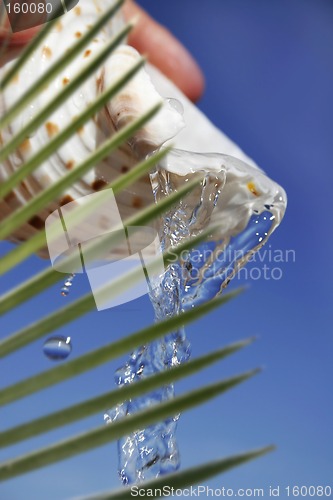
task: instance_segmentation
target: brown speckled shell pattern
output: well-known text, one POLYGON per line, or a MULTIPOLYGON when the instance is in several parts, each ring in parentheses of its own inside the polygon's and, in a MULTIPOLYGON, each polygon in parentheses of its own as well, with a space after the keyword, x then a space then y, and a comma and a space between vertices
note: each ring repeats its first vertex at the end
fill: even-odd
MULTIPOLYGON (((89 127, 84 126, 68 141, 67 148, 72 154, 72 158, 62 154, 60 150, 50 160, 42 165, 43 173, 39 168, 39 175, 33 174, 26 179, 0 202, 0 221, 16 209, 20 207, 53 182, 58 177, 65 174, 74 167, 80 161, 76 157, 76 148, 79 140, 82 148, 82 142, 87 155, 95 149, 87 147, 92 135, 95 148, 114 134, 116 127, 107 107, 104 107, 89 123, 89 127), (84 134, 90 134, 86 141, 84 134)), ((127 172, 136 164, 139 159, 130 146, 124 143, 118 150, 107 157, 63 195, 33 217, 12 235, 10 239, 15 242, 23 242, 44 228, 44 222, 48 215, 61 206, 83 196, 100 190, 108 183, 127 172)), ((75 38, 80 38, 84 29, 89 29, 87 18, 92 23, 91 9, 93 8, 96 19, 102 10, 101 1, 81 0, 80 5, 64 16, 59 21, 56 28, 57 34, 53 33, 51 41, 46 39, 41 49, 41 58, 46 66, 52 63, 54 59, 54 52, 58 49, 54 45, 55 36, 61 37, 61 40, 68 39, 67 46, 75 38)), ((116 197, 120 213, 123 220, 145 205, 154 202, 148 174, 116 197)), ((38 150, 43 144, 40 140, 41 134, 37 142, 36 136, 27 137, 19 149, 0 165, 0 182, 7 178, 38 150)), ((121 26, 122 22, 117 15, 116 21, 112 21, 107 30, 102 30, 101 37, 96 37, 84 51, 82 58, 86 59, 103 43, 121 26)), ((104 89, 103 67, 98 72, 90 84, 87 103, 91 102, 104 89)), ((50 118, 44 125, 44 140, 51 139, 59 130, 61 126, 50 118)), ((24 89, 20 75, 8 87, 9 96, 15 94, 15 100, 24 89)), ((15 127, 9 126, 0 137, 1 144, 7 142, 15 133, 15 127)), ((67 85, 70 79, 67 74, 62 74, 58 76, 59 85, 67 85)), ((7 104, 5 91, 1 104, 2 113, 6 111, 7 104)), ((26 64, 32 66, 37 63, 35 58, 26 64)))

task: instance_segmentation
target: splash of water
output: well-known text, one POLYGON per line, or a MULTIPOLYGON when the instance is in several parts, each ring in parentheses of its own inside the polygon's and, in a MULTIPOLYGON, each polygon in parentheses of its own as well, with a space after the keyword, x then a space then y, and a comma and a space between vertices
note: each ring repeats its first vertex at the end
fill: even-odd
MULTIPOLYGON (((264 244, 281 217, 281 205, 284 201, 277 191, 274 195, 275 208, 271 197, 265 193, 259 203, 256 199, 261 192, 257 187, 258 182, 263 187, 261 172, 255 185, 251 180, 252 172, 250 168, 249 180, 242 178, 242 189, 255 191, 248 199, 246 210, 247 217, 244 221, 244 198, 236 202, 227 180, 235 181, 228 171, 228 157, 221 155, 201 155, 175 151, 171 154, 176 170, 180 166, 186 174, 180 179, 178 173, 159 167, 151 177, 153 190, 156 200, 171 193, 182 183, 194 175, 201 175, 201 186, 183 200, 162 219, 160 226, 160 237, 163 248, 178 244, 187 237, 198 234, 215 216, 226 218, 220 239, 212 238, 171 264, 150 290, 150 298, 154 308, 156 322, 180 313, 194 306, 211 299, 220 293, 240 267, 247 261, 250 256, 264 244), (232 218, 230 212, 230 198, 234 204, 232 218), (229 204, 225 211, 221 211, 227 200, 229 204), (224 215, 229 208, 229 216, 224 215)), ((119 475, 124 484, 138 483, 178 469, 180 465, 180 457, 175 433, 179 414, 171 418, 122 438, 118 443, 119 451, 119 475)), ((127 363, 116 372, 116 383, 120 386, 136 381, 186 361, 190 355, 190 345, 183 329, 171 333, 162 339, 141 347, 132 353, 127 363)), ((122 403, 105 414, 105 421, 109 423, 172 398, 174 394, 173 383, 142 397, 122 403)))

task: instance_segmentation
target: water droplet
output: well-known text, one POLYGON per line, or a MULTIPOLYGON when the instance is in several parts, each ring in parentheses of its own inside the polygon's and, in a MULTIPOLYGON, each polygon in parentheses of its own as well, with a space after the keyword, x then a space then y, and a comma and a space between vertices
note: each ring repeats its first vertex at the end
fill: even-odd
POLYGON ((112 418, 111 420, 110 414, 109 416, 106 412, 103 417, 103 419, 106 424, 111 424, 112 422, 112 418))
POLYGON ((74 272, 73 274, 72 272, 66 279, 62 288, 61 289, 61 295, 64 296, 68 296, 70 289, 69 291, 69 287, 71 287, 73 283, 72 283, 75 276, 74 272))
POLYGON ((137 375, 141 375, 142 374, 144 369, 144 365, 142 363, 139 367, 139 369, 137 371, 137 375))
POLYGON ((181 114, 182 116, 184 113, 184 108, 182 104, 178 99, 172 98, 168 98, 167 101, 171 107, 181 114))
POLYGON ((51 337, 46 340, 43 346, 43 351, 46 356, 50 359, 55 361, 62 360, 67 358, 71 352, 72 348, 71 339, 70 337, 57 336, 51 337))
POLYGON ((73 94, 72 100, 74 104, 78 109, 82 109, 84 107, 85 103, 85 95, 83 91, 82 90, 73 94))

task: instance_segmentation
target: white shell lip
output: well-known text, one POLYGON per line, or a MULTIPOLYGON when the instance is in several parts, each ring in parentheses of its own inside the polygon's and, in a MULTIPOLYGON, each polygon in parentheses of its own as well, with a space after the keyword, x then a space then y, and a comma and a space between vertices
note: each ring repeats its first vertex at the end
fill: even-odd
MULTIPOLYGON (((178 134, 185 125, 182 114, 175 107, 173 100, 167 99, 162 99, 146 70, 142 68, 107 105, 111 117, 117 129, 118 129, 131 122, 145 113, 158 104, 162 105, 158 113, 138 132, 135 135, 130 142, 134 149, 140 149, 140 144, 144 143, 148 149, 151 147, 156 148, 178 134)), ((134 63, 140 59, 140 54, 133 47, 126 45, 121 45, 112 54, 104 68, 103 85, 106 88, 116 83, 119 78, 127 71, 130 70, 134 63)))

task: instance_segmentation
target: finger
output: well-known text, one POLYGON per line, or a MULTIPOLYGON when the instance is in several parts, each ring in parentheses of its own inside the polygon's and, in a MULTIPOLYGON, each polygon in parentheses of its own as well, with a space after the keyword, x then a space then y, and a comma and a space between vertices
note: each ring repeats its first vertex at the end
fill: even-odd
POLYGON ((151 18, 147 13, 132 0, 126 0, 124 7, 125 18, 129 18, 139 14, 139 16, 137 24, 129 36, 129 43, 141 53, 147 54, 149 61, 157 67, 179 87, 191 100, 195 101, 202 95, 204 88, 204 77, 198 65, 183 45, 164 27, 151 18))
POLYGON ((9 30, 3 29, 0 30, 0 68, 5 64, 19 55, 25 45, 34 37, 37 32, 39 28, 32 28, 23 32, 15 33, 14 34, 9 30))
POLYGON ((6 43, 8 47, 13 47, 22 46, 26 44, 33 38, 40 28, 41 27, 34 27, 36 28, 31 28, 21 32, 16 33, 12 33, 10 29, 2 28, 0 30, 0 43, 6 43))
POLYGON ((28 13, 17 17, 17 19, 12 19, 11 22, 14 22, 17 31, 13 33, 5 9, 1 13, 0 38, 0 66, 2 66, 12 59, 18 56, 24 46, 30 42, 30 41, 36 34, 45 20, 45 13, 39 13, 31 15, 28 13), (39 25, 28 29, 24 29, 25 26, 31 26, 31 24, 37 24, 39 25))

